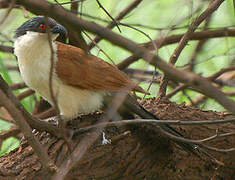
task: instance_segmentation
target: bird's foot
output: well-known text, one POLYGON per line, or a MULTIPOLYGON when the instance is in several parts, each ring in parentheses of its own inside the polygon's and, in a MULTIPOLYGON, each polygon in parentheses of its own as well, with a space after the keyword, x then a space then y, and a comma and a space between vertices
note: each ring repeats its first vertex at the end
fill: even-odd
POLYGON ((102 145, 111 144, 111 140, 110 139, 106 139, 105 134, 106 133, 102 132, 102 145))
POLYGON ((49 117, 49 118, 42 120, 45 121, 52 124, 56 126, 58 126, 58 116, 52 116, 54 117, 49 117))

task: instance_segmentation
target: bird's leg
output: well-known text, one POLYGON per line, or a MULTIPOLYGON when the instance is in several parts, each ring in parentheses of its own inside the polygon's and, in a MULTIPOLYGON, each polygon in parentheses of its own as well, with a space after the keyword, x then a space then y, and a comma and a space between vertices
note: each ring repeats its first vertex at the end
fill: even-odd
POLYGON ((65 129, 67 124, 70 119, 67 118, 62 116, 63 115, 58 115, 60 116, 54 116, 46 119, 44 120, 55 125, 59 127, 60 131, 61 138, 64 140, 67 145, 70 152, 72 152, 72 148, 70 140, 71 140, 71 136, 70 136, 67 134, 66 133, 65 129))
POLYGON ((52 116, 54 117, 50 117, 46 119, 43 120, 54 125, 58 126, 58 116, 52 116))
POLYGON ((102 145, 111 144, 111 140, 110 139, 106 139, 104 130, 102 133, 102 145))

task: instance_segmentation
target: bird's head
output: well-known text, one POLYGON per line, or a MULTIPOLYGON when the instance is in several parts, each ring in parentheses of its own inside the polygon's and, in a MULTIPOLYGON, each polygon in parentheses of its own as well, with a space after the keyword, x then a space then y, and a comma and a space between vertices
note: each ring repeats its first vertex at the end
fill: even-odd
POLYGON ((24 23, 18 28, 16 29, 14 38, 18 38, 26 34, 28 33, 26 32, 36 32, 41 34, 42 35, 48 33, 46 32, 50 32, 52 36, 53 39, 57 37, 58 35, 62 37, 65 37, 67 34, 67 30, 61 25, 57 23, 54 19, 50 18, 49 17, 47 21, 44 16, 38 16, 34 17, 24 23))

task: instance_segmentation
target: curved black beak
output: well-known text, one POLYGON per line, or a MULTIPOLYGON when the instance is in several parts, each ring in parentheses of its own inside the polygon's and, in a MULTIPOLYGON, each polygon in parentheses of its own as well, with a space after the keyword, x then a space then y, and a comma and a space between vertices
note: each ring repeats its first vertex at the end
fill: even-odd
POLYGON ((51 30, 51 32, 55 34, 59 33, 61 35, 66 37, 68 33, 65 27, 59 24, 56 24, 51 30))

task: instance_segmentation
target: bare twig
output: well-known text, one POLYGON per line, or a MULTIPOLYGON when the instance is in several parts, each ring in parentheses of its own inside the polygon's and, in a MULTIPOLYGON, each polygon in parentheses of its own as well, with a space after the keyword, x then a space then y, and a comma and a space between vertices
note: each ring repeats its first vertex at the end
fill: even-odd
MULTIPOLYGON (((64 122, 61 116, 60 111, 58 104, 57 99, 55 95, 59 95, 54 93, 53 84, 53 73, 55 65, 54 57, 55 53, 53 48, 52 46, 52 42, 51 35, 49 31, 50 28, 46 28, 47 32, 48 41, 51 53, 50 59, 50 63, 49 80, 49 85, 48 83, 51 98, 52 100, 58 121, 58 124, 61 131, 61 134, 68 147, 68 148, 71 152, 71 147, 68 141, 67 136, 65 131, 64 122)), ((45 17, 46 21, 46 26, 48 26, 48 17, 45 17)))
MULTIPOLYGON (((169 63, 173 64, 173 66, 176 62, 180 54, 186 45, 190 38, 189 38, 199 25, 208 17, 222 4, 224 0, 213 0, 215 1, 211 1, 211 2, 206 10, 196 18, 193 22, 189 27, 187 32, 184 35, 180 41, 177 47, 174 51, 170 58, 169 63)), ((158 98, 161 98, 165 96, 168 82, 168 79, 166 75, 164 75, 161 82, 158 94, 158 98)))
MULTIPOLYGON (((115 64, 115 63, 111 57, 97 44, 94 42, 95 45, 98 49, 100 51, 111 61, 114 66, 115 64)), ((83 33, 89 38, 87 39, 91 39, 89 40, 93 41, 91 37, 90 38, 89 34, 84 31, 83 33)))
POLYGON ((188 86, 184 84, 181 84, 178 86, 166 95, 166 98, 170 98, 176 94, 180 91, 188 87, 188 86))
MULTIPOLYGON (((207 97, 203 95, 201 95, 193 99, 193 103, 196 107, 197 106, 200 104, 204 103, 207 99, 207 97)), ((186 104, 190 106, 193 104, 190 102, 188 103, 186 104)))
POLYGON ((155 43, 148 34, 141 30, 131 26, 120 23, 119 24, 134 30, 144 35, 145 36, 151 41, 155 51, 157 52, 158 50, 158 48, 156 44, 155 43))
MULTIPOLYGON (((17 99, 20 100, 21 100, 35 93, 35 91, 31 89, 29 89, 25 91, 16 95, 17 99)), ((0 104, 0 106, 1 106, 1 105, 0 104)))
POLYGON ((135 74, 146 75, 152 75, 154 72, 156 76, 161 76, 162 74, 158 72, 145 70, 140 69, 128 68, 129 69, 125 69, 124 72, 131 75, 135 74))
POLYGON ((37 114, 34 114, 35 117, 42 119, 48 118, 56 115, 55 109, 52 107, 48 109, 47 110, 37 114))
POLYGON ((2 19, 0 19, 0 25, 5 21, 8 16, 15 5, 16 0, 12 0, 9 6, 7 11, 4 15, 2 19))
POLYGON ((208 79, 212 81, 213 80, 214 80, 223 74, 230 71, 234 71, 235 70, 235 66, 229 66, 231 67, 223 68, 214 74, 208 77, 208 79))
POLYGON ((13 53, 13 47, 9 46, 0 45, 0 51, 7 53, 13 53))
MULTIPOLYGON (((50 62, 49 79, 49 85, 48 83, 51 98, 56 111, 57 116, 58 114, 59 123, 63 124, 62 123, 62 121, 60 115, 60 111, 58 106, 57 99, 56 99, 53 87, 53 72, 55 65, 54 56, 55 54, 54 50, 52 46, 52 41, 51 36, 50 34, 49 29, 50 28, 46 28, 47 30, 47 34, 48 42, 50 49, 50 62)), ((49 27, 48 24, 48 17, 45 16, 46 21, 46 25, 49 27)))
POLYGON ((18 71, 19 73, 19 67, 14 65, 6 65, 6 68, 11 71, 18 71))
POLYGON ((7 117, 0 115, 0 119, 11 123, 14 124, 15 124, 15 122, 12 118, 8 117, 7 117))
MULTIPOLYGON (((213 30, 206 30, 198 32, 194 32, 189 36, 189 40, 202 40, 210 38, 216 38, 231 37, 235 36, 235 29, 233 28, 219 28, 221 29, 213 30)), ((184 35, 185 34, 178 34, 176 35, 172 35, 164 38, 164 41, 160 42, 160 39, 158 39, 154 40, 155 44, 160 48, 160 47, 176 43, 180 41, 184 35), (161 44, 159 43, 161 42, 161 44)), ((148 43, 143 43, 142 46, 151 50, 155 49, 154 48, 152 45, 152 42, 146 42, 148 43)))
MULTIPOLYGON (((128 124, 135 124, 133 125, 140 124, 146 124, 159 125, 163 124, 186 125, 195 125, 210 124, 225 123, 234 122, 235 120, 235 119, 219 120, 215 120, 195 121, 190 121, 170 120, 165 120, 145 119, 136 119, 134 120, 126 120, 111 122, 97 123, 99 124, 89 126, 85 128, 82 128, 78 130, 73 134, 76 135, 82 133, 99 128, 99 127, 120 126, 124 126, 128 124)), ((188 143, 195 145, 196 144, 201 147, 206 148, 206 149, 218 152, 230 152, 235 151, 235 148, 226 149, 222 149, 216 148, 203 144, 205 142, 220 137, 234 136, 235 132, 233 132, 221 134, 216 133, 216 135, 200 140, 193 140, 181 137, 176 136, 170 133, 169 133, 162 129, 158 127, 156 127, 156 128, 169 137, 177 141, 188 143)), ((214 157, 202 149, 201 148, 199 149, 198 147, 198 150, 209 157, 215 162, 219 164, 223 164, 223 163, 219 161, 214 157)))
MULTIPOLYGON (((73 45, 82 49, 87 52, 89 52, 89 48, 85 40, 82 35, 82 32, 85 33, 81 28, 76 30, 77 31, 74 31, 69 28, 68 27, 69 40, 69 44, 73 45)), ((71 0, 71 12, 77 14, 78 12, 78 8, 83 6, 82 5, 82 4, 80 5, 78 1, 75 1, 71 0)), ((81 1, 80 1, 81 3, 83 2, 81 1)))
MULTIPOLYGON (((129 13, 137 7, 142 1, 143 0, 135 0, 130 4, 122 11, 115 17, 115 22, 116 22, 120 21, 123 18, 129 13)), ((90 49, 94 47, 94 45, 98 43, 101 39, 101 38, 102 37, 96 36, 93 41, 89 46, 90 49)), ((111 29, 116 25, 112 22, 110 23, 106 26, 106 28, 111 29)))
MULTIPOLYGON (((204 45, 207 41, 207 39, 203 39, 205 40, 200 40, 197 44, 193 52, 190 60, 189 61, 189 68, 187 68, 191 71, 194 71, 194 66, 198 53, 202 50, 204 45)), ((209 24, 211 20, 211 16, 210 16, 205 19, 205 23, 203 27, 203 30, 206 30, 207 29, 209 24)))
POLYGON ((64 2, 60 2, 62 3, 56 2, 56 4, 63 5, 75 3, 79 3, 84 1, 86 0, 70 0, 72 1, 64 2))
POLYGON ((35 93, 35 91, 31 89, 29 89, 21 93, 16 95, 16 97, 20 100, 21 100, 35 93))
POLYGON ((20 129, 16 126, 13 126, 8 130, 1 131, 0 135, 0 139, 4 140, 5 139, 12 136, 15 136, 20 133, 20 129))
MULTIPOLYGON (((207 30, 199 32, 193 32, 189 37, 190 40, 204 40, 210 38, 215 38, 228 37, 235 36, 235 29, 234 29, 222 28, 224 29, 212 30, 207 30)), ((173 35, 166 37, 163 40, 162 38, 160 39, 154 40, 154 44, 156 44, 158 48, 160 48, 167 45, 173 44, 179 42, 182 38, 184 34, 176 34, 178 35, 173 35)), ((124 69, 130 65, 131 64, 139 60, 140 58, 140 57, 133 55, 125 59, 119 64, 117 65, 119 69, 124 69)), ((154 49, 153 44, 151 41, 146 43, 140 44, 144 47, 150 50, 152 50, 154 49)))
MULTIPOLYGON (((234 71, 235 70, 235 66, 231 66, 227 68, 223 68, 217 72, 212 75, 207 77, 207 79, 213 82, 216 82, 216 78, 217 78, 222 75, 222 74, 230 71, 234 71)), ((165 96, 168 98, 170 98, 180 91, 190 86, 183 84, 182 84, 178 86, 177 87, 165 96)))
POLYGON ((110 20, 111 18, 113 22, 117 27, 120 33, 121 33, 121 29, 119 27, 117 22, 116 21, 109 13, 103 6, 99 1, 100 0, 96 0, 96 1, 101 9, 110 17, 110 20))
POLYGON ((25 83, 23 82, 19 83, 17 83, 11 84, 9 85, 12 90, 16 90, 26 88, 27 87, 25 83))
POLYGON ((227 152, 231 152, 235 151, 235 148, 223 149, 216 148, 206 145, 202 142, 200 141, 202 140, 194 140, 188 139, 181 137, 179 137, 165 131, 160 130, 162 131, 160 132, 162 132, 170 138, 171 138, 177 141, 181 141, 182 142, 195 144, 199 146, 200 147, 202 147, 212 151, 220 152, 224 153, 227 152))
POLYGON ((150 124, 159 125, 163 124, 176 125, 180 125, 180 126, 184 125, 188 126, 189 125, 203 125, 208 124, 206 125, 213 124, 221 124, 235 122, 235 119, 233 118, 229 119, 221 120, 210 120, 192 121, 173 120, 165 120, 147 119, 137 119, 125 120, 110 122, 98 123, 94 125, 88 126, 84 128, 79 128, 74 134, 74 135, 86 132, 103 126, 106 127, 119 126, 123 126, 133 124, 131 125, 142 124, 150 124))

